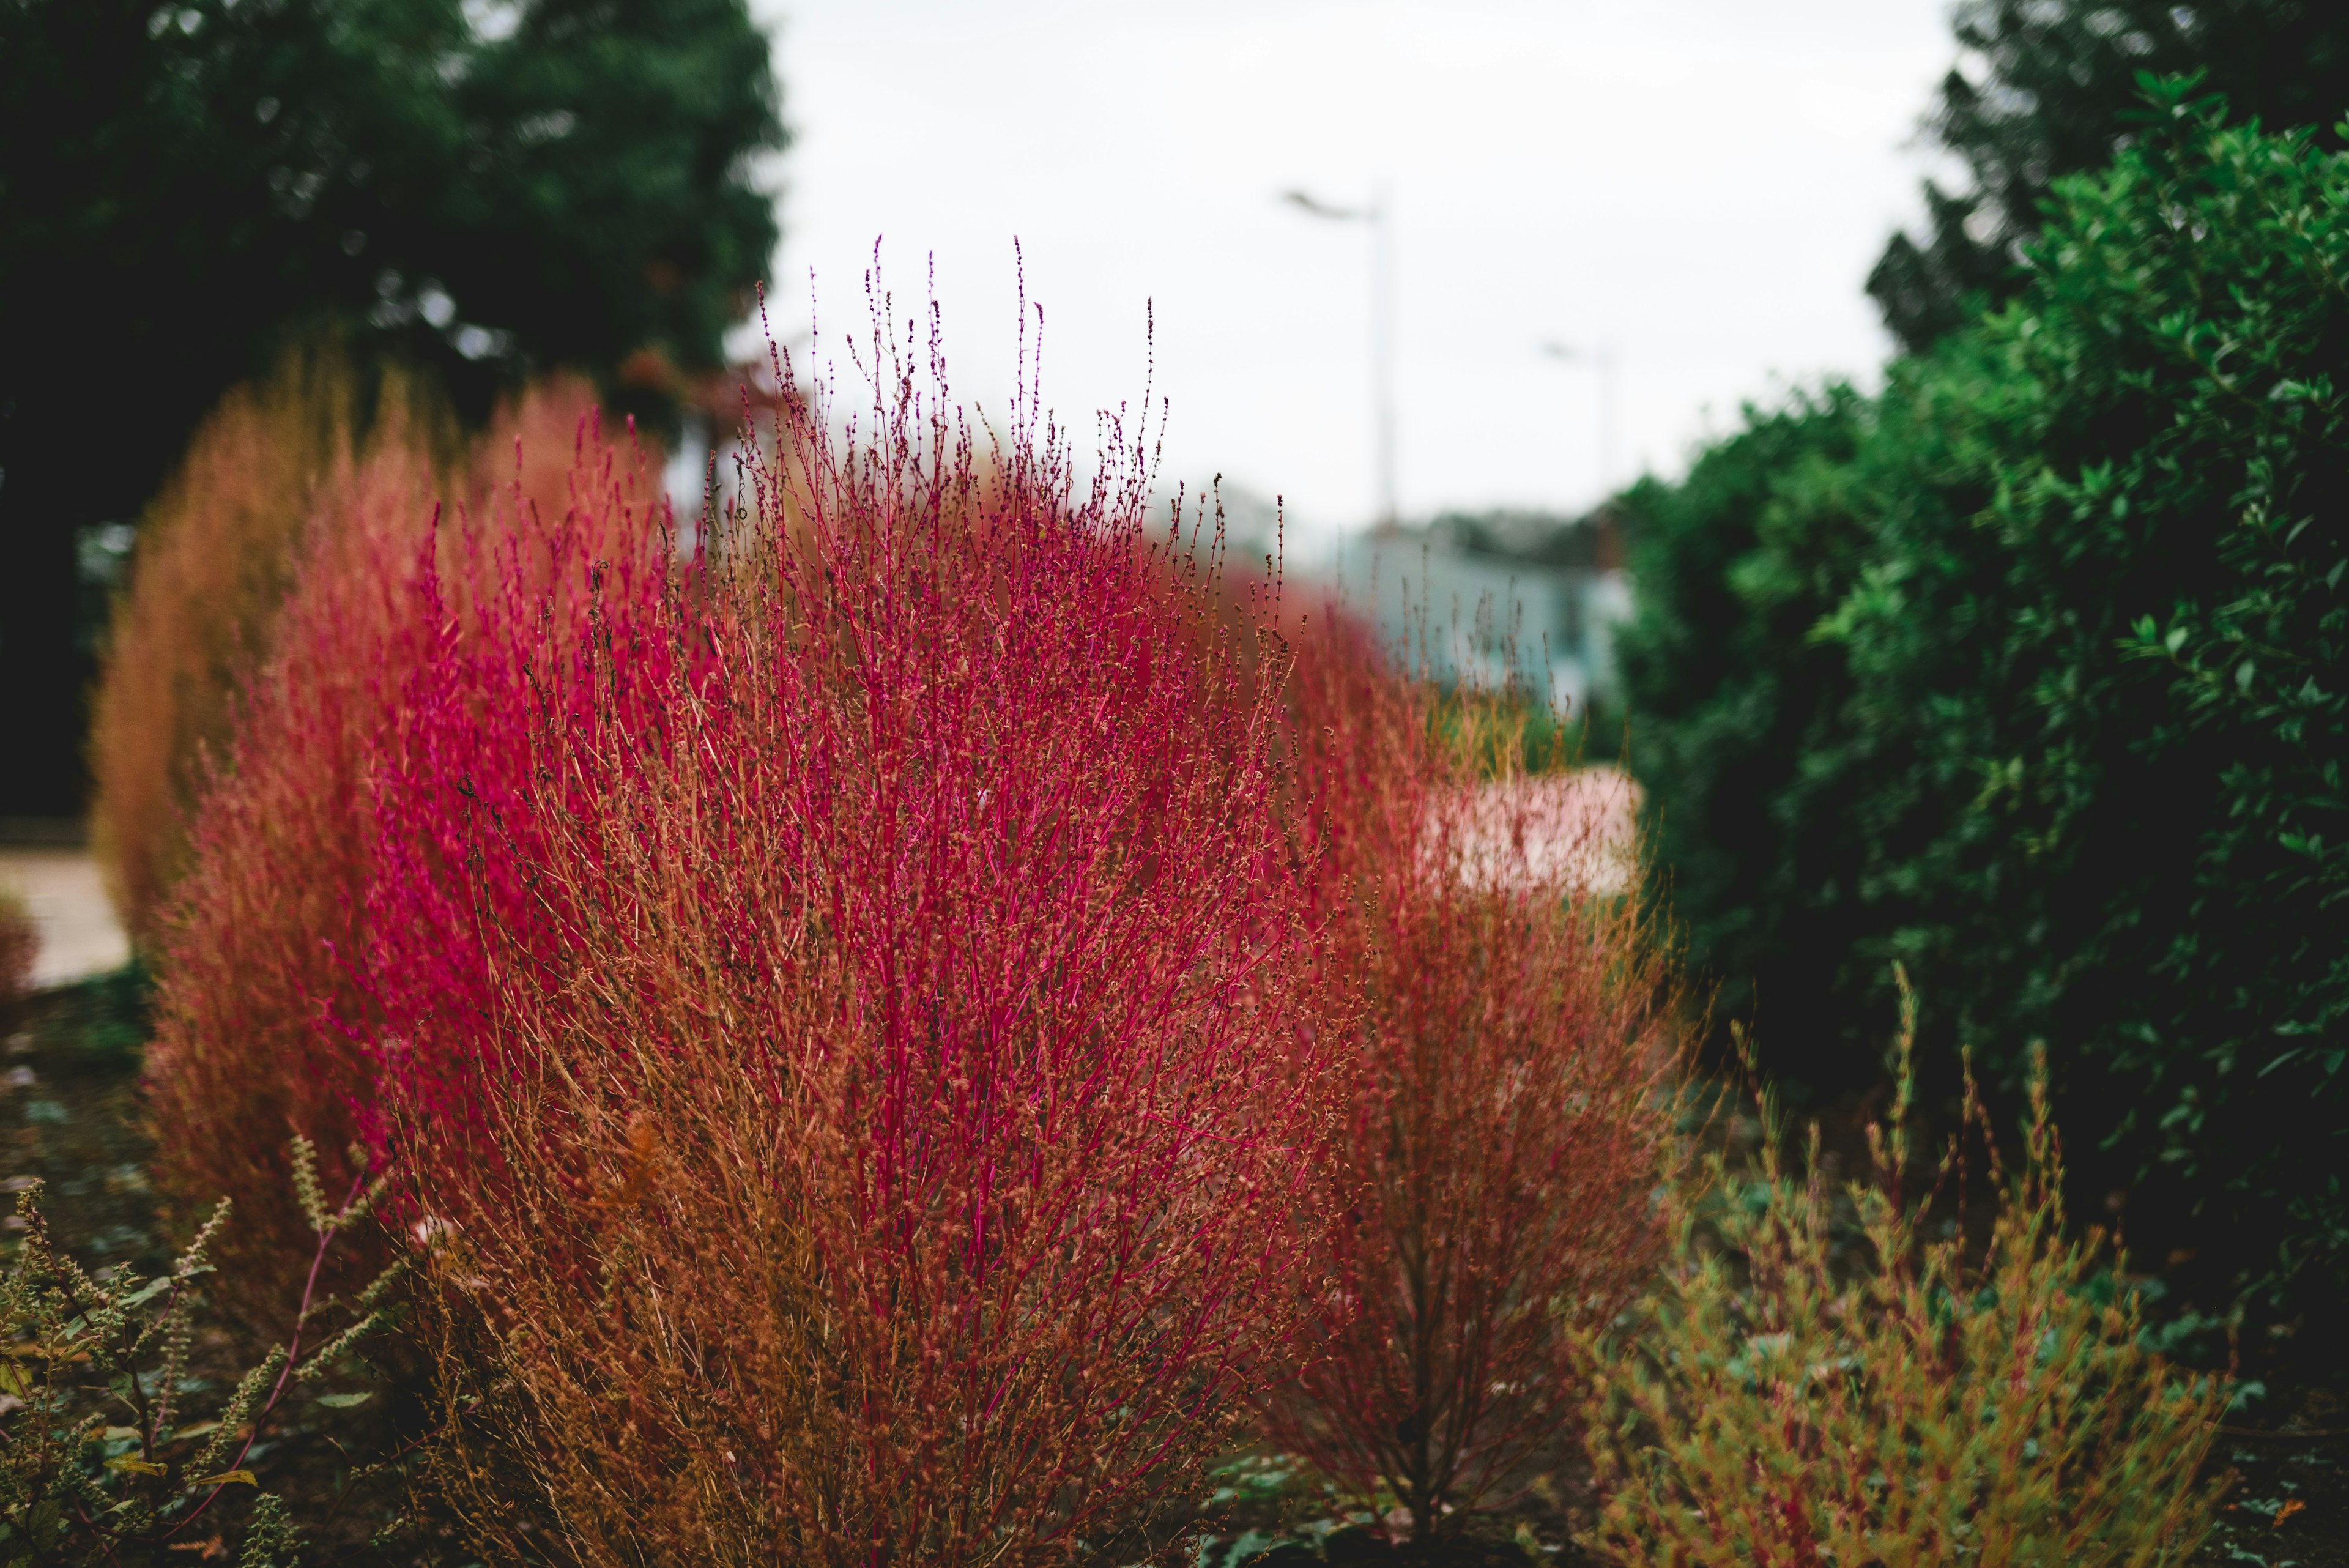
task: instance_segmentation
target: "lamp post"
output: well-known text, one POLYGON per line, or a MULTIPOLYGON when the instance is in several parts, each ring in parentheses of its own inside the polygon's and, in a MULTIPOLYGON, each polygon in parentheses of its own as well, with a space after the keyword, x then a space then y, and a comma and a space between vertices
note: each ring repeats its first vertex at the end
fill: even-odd
POLYGON ((1602 503, 1607 499, 1613 477, 1619 392, 1617 356, 1613 346, 1605 342, 1593 347, 1578 347, 1551 338, 1537 346, 1543 356, 1557 361, 1588 366, 1596 369, 1599 379, 1599 411, 1597 422, 1598 499, 1602 503))
POLYGON ((1319 219, 1364 224, 1371 243, 1371 329, 1374 474, 1378 508, 1377 526, 1381 532, 1393 530, 1399 520, 1396 481, 1396 425, 1393 381, 1393 277, 1390 194, 1384 182, 1378 182, 1367 205, 1350 207, 1325 202, 1299 189, 1284 192, 1281 200, 1319 219))

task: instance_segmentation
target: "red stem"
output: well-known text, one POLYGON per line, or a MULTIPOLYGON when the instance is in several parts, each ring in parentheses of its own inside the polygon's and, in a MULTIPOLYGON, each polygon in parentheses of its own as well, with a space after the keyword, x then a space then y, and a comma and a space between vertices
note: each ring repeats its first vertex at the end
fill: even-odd
MULTIPOLYGON (((285 1362, 264 1406, 252 1417, 248 1435, 228 1469, 239 1470, 295 1371, 304 1332, 325 1256, 339 1231, 339 1223, 364 1190, 366 1177, 364 1168, 355 1179, 346 1200, 326 1229, 319 1231, 319 1241, 306 1276, 294 1329, 287 1345, 285 1362)), ((200 1504, 161 1538, 167 1542, 194 1522, 225 1490, 227 1482, 215 1485, 200 1504)))

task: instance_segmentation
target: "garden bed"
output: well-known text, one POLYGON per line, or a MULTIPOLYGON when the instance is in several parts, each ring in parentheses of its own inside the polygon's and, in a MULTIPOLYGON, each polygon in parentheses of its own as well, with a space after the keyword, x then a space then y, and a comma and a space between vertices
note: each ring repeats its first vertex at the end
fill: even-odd
MULTIPOLYGON (((145 1173, 150 1150, 138 1089, 143 1034, 143 981, 132 971, 34 998, 0 1044, 0 1179, 11 1192, 37 1179, 55 1230, 88 1267, 126 1264, 151 1272, 166 1262, 171 1238, 145 1173)), ((1569 1459, 1530 1479, 1526 1501, 1506 1518, 1516 1538, 1397 1549, 1331 1504, 1326 1493, 1283 1457, 1251 1450, 1233 1456, 1188 1516, 1162 1519, 1159 1538, 1191 1538, 1190 1560, 1206 1568, 1283 1568, 1312 1563, 1489 1568, 1528 1561, 1568 1564, 1589 1561, 1570 1542, 1584 1469, 1569 1459)), ((2227 1428, 2215 1458, 2235 1472, 2218 1529, 2195 1559, 2197 1564, 2349 1568, 2349 1399, 2327 1379, 2302 1376, 2292 1342, 2277 1338, 2248 1367, 2269 1390, 2255 1410, 2227 1428)), ((418 1412, 388 1397, 370 1407, 285 1425, 272 1448, 255 1451, 313 1542, 305 1563, 377 1562, 406 1565, 460 1562, 445 1521, 419 1525, 412 1537, 370 1552, 367 1541, 410 1502, 396 1474, 354 1491, 350 1477, 372 1456, 396 1451, 418 1412)), ((202 1344, 198 1372, 215 1383, 231 1377, 255 1350, 222 1324, 202 1344)))

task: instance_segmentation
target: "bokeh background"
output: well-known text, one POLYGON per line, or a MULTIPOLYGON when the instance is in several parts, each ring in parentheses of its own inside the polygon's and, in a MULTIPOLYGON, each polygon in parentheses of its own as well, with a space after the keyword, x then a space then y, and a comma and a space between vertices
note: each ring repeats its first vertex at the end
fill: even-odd
POLYGON ((1762 7, 1692 0, 1634 6, 1483 3, 1071 4, 1026 0, 981 6, 884 3, 771 5, 796 141, 781 164, 785 220, 774 319, 788 332, 806 327, 809 274, 830 327, 852 322, 876 240, 899 296, 920 295, 933 263, 957 380, 977 397, 1000 397, 1011 378, 1015 236, 1031 298, 1046 307, 1048 394, 1069 413, 1137 399, 1144 375, 1144 303, 1155 310, 1158 388, 1171 401, 1166 471, 1286 499, 1299 536, 1319 545, 1375 516, 1369 236, 1361 225, 1319 222, 1278 197, 1300 189, 1334 206, 1362 206, 1382 184, 1392 208, 1398 506, 1405 516, 1499 506, 1579 511, 1644 467, 1677 472, 1691 444, 1781 379, 1873 373, 1889 344, 1863 284, 1891 231, 1921 219, 1919 176, 1939 166, 1916 121, 1953 50, 1939 0, 1815 0, 1762 7), (1541 351, 1552 342, 1588 357, 1564 361, 1541 351))

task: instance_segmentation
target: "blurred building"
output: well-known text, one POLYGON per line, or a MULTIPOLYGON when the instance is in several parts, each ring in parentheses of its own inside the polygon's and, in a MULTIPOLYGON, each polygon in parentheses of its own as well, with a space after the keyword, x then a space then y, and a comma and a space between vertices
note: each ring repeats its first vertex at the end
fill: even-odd
POLYGON ((1613 653, 1613 628, 1630 612, 1630 587, 1614 524, 1606 514, 1572 521, 1537 514, 1496 513, 1441 516, 1431 525, 1349 535, 1329 568, 1344 600, 1374 622, 1398 656, 1443 681, 1468 680, 1493 688, 1513 680, 1523 689, 1546 693, 1553 705, 1576 715, 1615 702, 1620 691, 1613 653))

